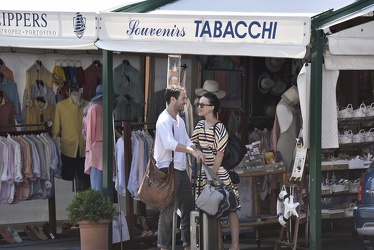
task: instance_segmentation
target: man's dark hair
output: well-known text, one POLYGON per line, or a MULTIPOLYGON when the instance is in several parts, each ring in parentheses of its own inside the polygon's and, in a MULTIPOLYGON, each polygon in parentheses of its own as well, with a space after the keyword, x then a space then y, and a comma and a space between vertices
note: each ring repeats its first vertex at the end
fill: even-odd
POLYGON ((182 91, 185 91, 185 88, 181 86, 173 85, 168 85, 165 91, 165 100, 169 106, 171 99, 171 97, 175 97, 173 98, 178 99, 182 91))

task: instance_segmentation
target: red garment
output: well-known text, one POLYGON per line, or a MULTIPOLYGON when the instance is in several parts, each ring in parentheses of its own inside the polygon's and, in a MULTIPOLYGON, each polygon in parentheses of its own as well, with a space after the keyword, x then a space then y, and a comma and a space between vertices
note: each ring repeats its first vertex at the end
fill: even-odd
POLYGON ((3 100, 0 104, 0 131, 7 131, 12 130, 10 131, 15 131, 15 127, 8 129, 9 126, 14 126, 15 124, 15 110, 13 102, 8 99, 6 95, 2 90, 3 100))
POLYGON ((14 79, 13 72, 7 67, 6 66, 4 62, 2 60, 2 63, 0 65, 0 73, 1 73, 7 78, 13 81, 14 81, 14 79))
POLYGON ((83 93, 82 95, 83 99, 87 100, 91 100, 95 95, 96 87, 98 84, 102 83, 102 64, 98 61, 94 61, 93 63, 84 70, 85 76, 85 83, 83 87, 83 93))

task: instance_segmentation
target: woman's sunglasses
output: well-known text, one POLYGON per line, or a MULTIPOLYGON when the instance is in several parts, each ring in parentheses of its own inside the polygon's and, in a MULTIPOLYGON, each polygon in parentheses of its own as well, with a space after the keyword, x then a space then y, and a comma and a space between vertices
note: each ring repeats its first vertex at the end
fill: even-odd
POLYGON ((214 105, 201 103, 197 103, 196 102, 195 107, 199 107, 204 108, 206 106, 212 106, 214 105))

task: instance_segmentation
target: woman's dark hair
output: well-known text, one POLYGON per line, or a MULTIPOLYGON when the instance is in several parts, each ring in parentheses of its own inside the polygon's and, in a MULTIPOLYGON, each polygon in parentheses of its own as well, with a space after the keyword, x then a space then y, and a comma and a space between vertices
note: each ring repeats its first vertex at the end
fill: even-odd
POLYGON ((165 100, 169 106, 171 98, 171 97, 175 97, 173 98, 178 99, 182 91, 185 91, 185 88, 181 86, 173 85, 168 85, 165 91, 165 100))
POLYGON ((217 114, 219 111, 220 106, 220 102, 218 98, 215 94, 208 92, 204 94, 200 97, 204 97, 208 99, 210 104, 214 106, 214 114, 217 114))

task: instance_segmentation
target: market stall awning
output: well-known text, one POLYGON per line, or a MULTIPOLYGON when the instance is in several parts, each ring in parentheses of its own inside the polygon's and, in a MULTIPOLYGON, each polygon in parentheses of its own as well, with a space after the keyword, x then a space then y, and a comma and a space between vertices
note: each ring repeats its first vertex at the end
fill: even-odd
POLYGON ((94 12, 55 12, 33 11, 17 11, 1 10, 0 21, 0 47, 13 47, 32 48, 55 49, 84 50, 97 49, 94 44, 97 39, 97 29, 98 25, 97 16, 98 14, 94 12))
POLYGON ((301 15, 285 15, 230 13, 202 12, 198 13, 181 14, 129 13, 100 13, 99 30, 99 41, 95 42, 99 48, 112 51, 118 51, 177 54, 225 55, 258 56, 293 58, 303 58, 310 40, 310 17, 301 15))

